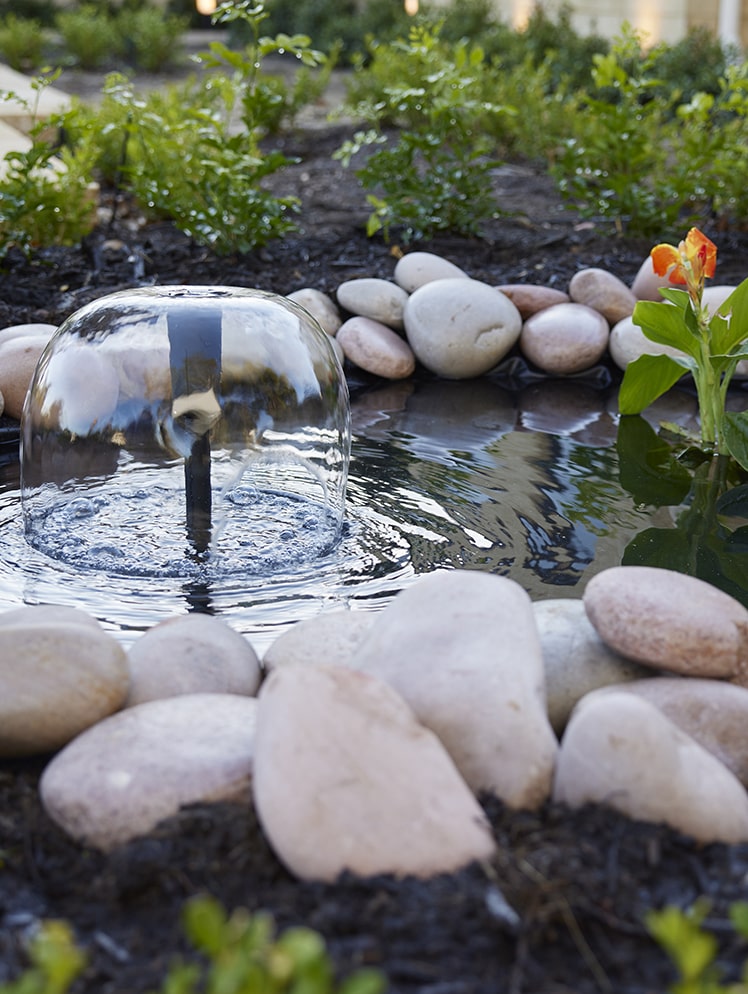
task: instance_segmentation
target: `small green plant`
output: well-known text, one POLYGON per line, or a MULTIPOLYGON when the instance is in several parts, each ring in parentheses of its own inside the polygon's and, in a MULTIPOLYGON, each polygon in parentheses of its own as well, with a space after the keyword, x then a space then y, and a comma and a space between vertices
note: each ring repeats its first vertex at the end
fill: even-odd
POLYGON ((162 10, 151 6, 144 6, 132 9, 125 6, 116 15, 113 26, 115 31, 117 48, 128 65, 145 72, 158 72, 164 70, 177 61, 180 51, 180 40, 188 26, 188 18, 165 14, 162 10))
MULTIPOLYGON (((679 979, 670 987, 671 994, 748 994, 748 961, 744 962, 740 982, 723 984, 720 978, 720 972, 715 962, 718 950, 717 940, 714 935, 706 931, 704 924, 710 906, 707 901, 699 901, 687 911, 671 906, 647 914, 644 921, 650 933, 668 955, 679 973, 679 979)), ((742 937, 748 939, 748 902, 734 902, 729 909, 729 917, 734 930, 742 937)))
POLYGON ((407 40, 372 47, 372 67, 358 71, 394 82, 381 88, 381 99, 363 98, 348 105, 349 113, 371 126, 343 144, 333 155, 347 167, 360 152, 366 151, 365 163, 355 170, 357 178, 369 193, 368 200, 373 209, 366 230, 371 236, 380 230, 387 239, 393 227, 399 228, 403 241, 420 240, 442 229, 465 235, 478 234, 483 221, 499 214, 488 175, 498 163, 489 156, 495 147, 486 123, 509 110, 486 99, 483 49, 461 42, 453 46, 440 43, 438 29, 413 26, 407 40), (393 123, 398 128, 394 135, 384 130, 393 123))
POLYGON ((196 964, 176 963, 170 970, 161 988, 161 994, 251 994, 336 994, 382 994, 386 986, 382 974, 369 968, 356 971, 339 985, 335 983, 332 965, 323 940, 319 934, 307 928, 291 928, 276 937, 272 919, 264 914, 250 915, 245 909, 237 909, 229 916, 221 904, 213 898, 203 896, 189 901, 184 908, 185 931, 192 944, 208 960, 206 969, 196 964))
POLYGON ((85 966, 86 958, 82 951, 76 946, 70 926, 65 921, 51 920, 43 922, 30 944, 29 952, 30 966, 18 979, 7 984, 0 984, 0 994, 65 994, 85 966))
POLYGON ((626 368, 619 394, 619 408, 622 415, 639 413, 670 388, 688 371, 692 374, 697 390, 701 427, 701 445, 707 451, 716 453, 728 451, 744 468, 748 469, 748 419, 745 414, 725 413, 726 394, 738 362, 748 357, 748 279, 739 285, 713 315, 703 306, 704 281, 715 274, 717 247, 697 229, 693 227, 678 247, 665 244, 656 245, 651 254, 654 272, 687 289, 667 288, 659 290, 666 303, 638 301, 633 313, 633 320, 651 341, 680 350, 682 355, 642 355, 626 368))
MULTIPOLYGON (((36 247, 54 244, 74 244, 93 229, 96 221, 96 210, 90 182, 95 158, 91 149, 72 150, 64 147, 57 149, 46 136, 48 129, 64 122, 64 114, 49 122, 36 122, 31 132, 31 145, 27 151, 11 151, 5 155, 3 172, 0 176, 0 260, 13 246, 28 254, 36 247)), ((25 106, 36 119, 39 94, 57 79, 59 71, 33 79, 31 86, 35 94, 35 105, 12 93, 0 93, 0 100, 12 98, 25 106)))
POLYGON ((42 65, 48 36, 40 21, 32 18, 23 18, 9 12, 0 19, 0 58, 15 70, 23 72, 36 69, 42 65))
POLYGON ((55 24, 57 30, 60 34, 65 51, 76 64, 85 70, 94 70, 111 62, 113 54, 118 53, 119 41, 113 15, 93 4, 82 4, 79 8, 59 12, 55 24))

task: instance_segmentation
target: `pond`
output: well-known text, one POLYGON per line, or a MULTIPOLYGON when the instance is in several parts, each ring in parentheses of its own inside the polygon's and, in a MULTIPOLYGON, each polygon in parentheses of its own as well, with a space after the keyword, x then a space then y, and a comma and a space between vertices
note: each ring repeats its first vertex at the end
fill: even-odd
MULTIPOLYGON (((652 535, 689 546, 688 517, 706 520, 703 507, 695 507, 687 476, 677 484, 646 454, 655 432, 642 418, 623 467, 616 409, 617 388, 603 369, 576 379, 534 381, 504 373, 464 382, 421 378, 395 383, 351 383, 353 438, 343 538, 334 552, 305 565, 247 577, 195 573, 188 577, 109 575, 53 560, 26 544, 21 517, 17 449, 12 435, 5 441, 0 470, 0 610, 37 602, 73 605, 90 612, 127 645, 143 630, 171 615, 202 609, 220 615, 250 639, 258 654, 294 622, 335 606, 376 611, 421 573, 440 567, 487 570, 516 580, 534 600, 581 596, 591 575, 622 562, 644 535, 647 549, 652 535)), ((727 516, 717 514, 704 541, 713 548, 732 593, 748 590, 748 506, 733 500, 727 516)), ((652 410, 651 418, 692 425, 698 408, 693 394, 675 389, 652 410)))

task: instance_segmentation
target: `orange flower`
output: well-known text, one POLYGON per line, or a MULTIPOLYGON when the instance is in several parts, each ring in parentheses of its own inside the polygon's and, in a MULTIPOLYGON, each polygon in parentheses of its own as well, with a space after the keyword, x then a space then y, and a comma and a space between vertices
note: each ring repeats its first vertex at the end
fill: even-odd
POLYGON ((667 244, 659 244, 650 251, 655 273, 659 276, 669 275, 669 283, 699 287, 703 287, 704 277, 713 277, 716 266, 717 246, 697 229, 693 226, 678 247, 667 244))

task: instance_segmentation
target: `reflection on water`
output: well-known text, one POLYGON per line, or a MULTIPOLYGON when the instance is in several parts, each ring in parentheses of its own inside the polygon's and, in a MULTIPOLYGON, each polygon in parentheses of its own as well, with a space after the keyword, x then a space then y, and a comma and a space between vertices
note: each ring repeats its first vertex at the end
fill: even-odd
POLYGON ((315 561, 262 576, 228 576, 219 582, 209 571, 189 577, 108 576, 54 561, 28 546, 22 534, 17 463, 7 461, 0 484, 0 609, 24 603, 64 603, 86 608, 126 642, 161 618, 190 610, 209 610, 226 618, 238 630, 247 634, 260 653, 289 624, 336 605, 375 611, 421 573, 441 567, 476 568, 512 577, 536 599, 581 595, 587 580, 597 571, 619 563, 628 542, 645 527, 672 526, 671 511, 638 504, 619 483, 614 391, 595 389, 581 381, 549 382, 510 392, 488 378, 472 381, 411 381, 352 392, 353 439, 345 534, 337 550, 315 561))

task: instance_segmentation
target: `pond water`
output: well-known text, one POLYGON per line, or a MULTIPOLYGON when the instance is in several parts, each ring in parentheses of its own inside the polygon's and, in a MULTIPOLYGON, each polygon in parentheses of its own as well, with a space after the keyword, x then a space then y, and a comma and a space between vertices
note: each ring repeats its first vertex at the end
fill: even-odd
MULTIPOLYGON (((660 499, 650 491, 641 496, 620 469, 615 387, 590 377, 579 380, 531 382, 518 386, 488 377, 472 381, 414 380, 374 387, 361 385, 352 389, 353 440, 344 535, 335 551, 296 568, 284 567, 243 577, 196 570, 187 576, 127 575, 78 568, 73 561, 60 562, 29 546, 24 539, 20 504, 18 463, 9 445, 0 468, 0 611, 23 604, 50 603, 74 605, 90 612, 127 644, 151 625, 171 615, 199 609, 214 612, 248 637, 259 654, 290 624, 336 606, 377 611, 419 574, 438 568, 473 568, 514 578, 535 599, 581 596, 592 574, 621 562, 633 540, 643 534, 678 535, 677 520, 688 513, 693 498, 683 486, 660 499)), ((734 546, 729 550, 738 584, 748 591, 748 539, 743 545, 744 507, 734 503, 727 533, 734 546)), ((697 409, 694 396, 673 391, 651 416, 691 425, 697 409)))

